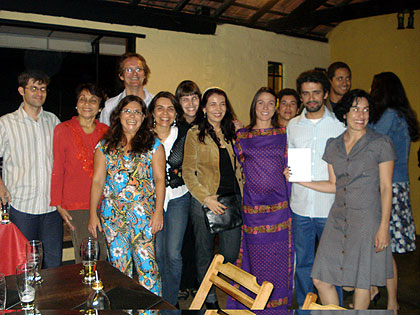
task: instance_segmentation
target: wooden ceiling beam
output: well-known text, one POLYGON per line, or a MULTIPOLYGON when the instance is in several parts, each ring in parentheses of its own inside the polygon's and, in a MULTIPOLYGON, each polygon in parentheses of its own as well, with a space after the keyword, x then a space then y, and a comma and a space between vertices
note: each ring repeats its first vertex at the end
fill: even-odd
POLYGON ((212 18, 219 18, 231 5, 235 3, 235 0, 225 0, 223 4, 218 8, 212 16, 212 18))
POLYGON ((420 9, 420 1, 416 0, 372 0, 332 8, 328 9, 318 10, 314 12, 303 12, 302 14, 291 17, 290 16, 271 21, 268 24, 269 29, 275 32, 280 33, 287 31, 291 31, 306 27, 313 27, 330 23, 337 23, 348 20, 387 14, 395 13, 405 9, 409 9, 413 10, 420 9))
POLYGON ((185 7, 190 1, 191 0, 180 0, 177 4, 173 10, 173 11, 178 12, 182 11, 185 7))
POLYGON ((248 19, 248 23, 251 24, 255 24, 258 20, 260 18, 266 13, 275 5, 280 1, 278 0, 270 0, 262 7, 248 19))
POLYGON ((197 16, 180 12, 174 12, 171 10, 167 10, 152 8, 141 6, 135 6, 119 3, 106 1, 92 0, 44 0, 40 6, 39 2, 31 0, 14 0, 12 1, 0 1, 0 10, 39 14, 64 17, 101 22, 133 26, 131 25, 183 32, 201 34, 215 34, 217 23, 216 22, 202 16, 197 16))

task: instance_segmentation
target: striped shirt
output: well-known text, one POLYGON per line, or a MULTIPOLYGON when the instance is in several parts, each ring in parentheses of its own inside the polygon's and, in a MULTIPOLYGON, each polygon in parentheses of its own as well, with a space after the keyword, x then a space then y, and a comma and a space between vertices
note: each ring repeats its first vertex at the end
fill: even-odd
POLYGON ((11 205, 16 209, 22 212, 35 215, 48 213, 56 210, 55 207, 50 207, 50 190, 53 159, 52 143, 54 127, 61 122, 54 114, 41 110, 36 121, 25 112, 22 104, 17 111, 0 117, 0 156, 3 157, 3 180, 12 197, 11 205))
MULTIPOLYGON (((329 180, 328 165, 322 158, 325 150, 326 143, 329 138, 334 138, 342 134, 345 130, 344 124, 339 121, 325 106, 325 111, 323 117, 315 123, 311 120, 306 118, 306 109, 303 110, 302 114, 292 119, 287 126, 288 144, 288 148, 311 148, 311 169, 312 181, 329 180)), ((327 218, 335 198, 335 194, 318 192, 298 184, 292 184, 292 190, 290 200, 290 205, 293 212, 301 216, 320 218, 327 218)))

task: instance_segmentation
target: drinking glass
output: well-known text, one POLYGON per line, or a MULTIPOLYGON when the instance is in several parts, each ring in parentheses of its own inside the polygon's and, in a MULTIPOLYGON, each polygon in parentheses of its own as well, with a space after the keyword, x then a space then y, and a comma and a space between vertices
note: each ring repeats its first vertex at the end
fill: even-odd
POLYGON ((40 285, 43 281, 40 272, 42 265, 43 255, 43 251, 42 242, 38 240, 31 240, 26 243, 26 253, 27 263, 33 265, 35 269, 35 283, 40 285))
POLYGON ((16 269, 17 288, 19 296, 21 301, 21 305, 23 310, 34 310, 35 290, 35 270, 34 266, 25 263, 17 266, 16 269))
POLYGON ((0 310, 5 310, 6 306, 6 294, 7 290, 6 283, 5 275, 2 273, 0 273, 0 310))
POLYGON ((87 284, 91 284, 95 279, 96 261, 98 260, 99 252, 99 244, 96 238, 89 237, 82 240, 80 247, 80 252, 82 259, 84 276, 83 283, 87 284))

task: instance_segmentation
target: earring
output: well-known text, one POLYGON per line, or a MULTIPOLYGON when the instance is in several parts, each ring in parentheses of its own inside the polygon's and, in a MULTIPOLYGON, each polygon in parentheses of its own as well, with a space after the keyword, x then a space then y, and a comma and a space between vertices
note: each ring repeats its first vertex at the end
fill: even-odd
POLYGON ((206 113, 204 113, 204 117, 206 120, 207 116, 206 113))
POLYGON ((176 125, 176 119, 175 117, 173 124, 175 127, 176 125))
POLYGON ((156 126, 156 121, 157 120, 153 119, 153 128, 157 127, 156 126))
POLYGON ((78 108, 76 105, 75 107, 76 111, 78 108))

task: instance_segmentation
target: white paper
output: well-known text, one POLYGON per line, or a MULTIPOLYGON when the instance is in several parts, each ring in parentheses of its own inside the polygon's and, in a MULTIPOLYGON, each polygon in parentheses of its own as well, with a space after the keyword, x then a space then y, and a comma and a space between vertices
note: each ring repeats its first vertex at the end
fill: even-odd
POLYGON ((288 165, 290 169, 291 174, 292 174, 289 178, 289 182, 311 182, 311 148, 288 148, 288 165))

